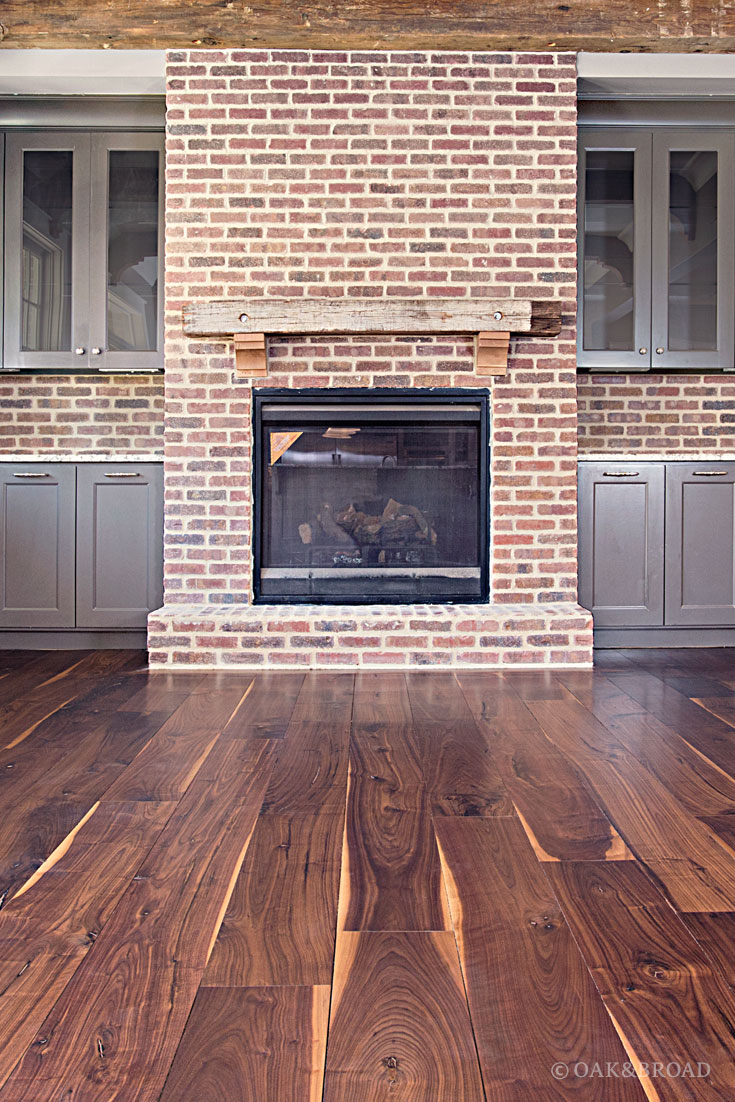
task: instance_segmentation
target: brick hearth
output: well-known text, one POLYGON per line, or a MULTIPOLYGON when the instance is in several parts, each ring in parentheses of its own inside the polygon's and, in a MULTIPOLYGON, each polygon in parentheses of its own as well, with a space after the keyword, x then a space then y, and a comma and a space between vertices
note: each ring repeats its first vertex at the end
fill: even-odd
MULTIPOLYGON (((572 54, 426 53, 176 50, 168 58, 165 506, 166 605, 149 617, 151 662, 155 665, 349 666, 588 664, 592 658, 591 618, 576 603, 575 189, 576 185, 575 64, 572 54), (229 343, 184 337, 181 311, 186 302, 257 296, 293 297, 295 314, 303 298, 518 297, 561 301, 565 319, 559 339, 513 339, 508 374, 491 385, 491 601, 490 605, 345 607, 252 605, 252 381, 236 377, 229 343)), ((317 337, 271 339, 266 387, 478 387, 469 337, 317 337)))

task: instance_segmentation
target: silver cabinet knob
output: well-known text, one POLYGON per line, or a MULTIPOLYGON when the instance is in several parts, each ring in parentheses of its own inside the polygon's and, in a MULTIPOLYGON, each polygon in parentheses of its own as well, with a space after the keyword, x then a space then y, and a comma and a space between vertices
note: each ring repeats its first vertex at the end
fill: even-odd
POLYGON ((85 351, 85 348, 81 347, 76 347, 74 350, 75 354, 79 356, 84 355, 85 351))
POLYGON ((648 349, 645 347, 640 347, 638 351, 640 355, 644 355, 647 354, 648 349))
POLYGON ((91 350, 92 355, 96 356, 101 354, 102 353, 102 349, 98 347, 93 347, 91 350))
POLYGON ((657 347, 656 352, 658 355, 662 355, 665 351, 663 347, 657 347))

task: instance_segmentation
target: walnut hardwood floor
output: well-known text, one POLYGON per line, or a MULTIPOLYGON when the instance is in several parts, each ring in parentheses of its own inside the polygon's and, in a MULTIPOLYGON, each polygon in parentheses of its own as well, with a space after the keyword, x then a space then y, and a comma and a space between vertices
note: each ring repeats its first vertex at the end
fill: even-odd
POLYGON ((150 672, 140 652, 0 652, 0 1102, 515 1102, 697 1100, 735 1102, 735 650, 599 652, 595 671, 332 673, 150 672))

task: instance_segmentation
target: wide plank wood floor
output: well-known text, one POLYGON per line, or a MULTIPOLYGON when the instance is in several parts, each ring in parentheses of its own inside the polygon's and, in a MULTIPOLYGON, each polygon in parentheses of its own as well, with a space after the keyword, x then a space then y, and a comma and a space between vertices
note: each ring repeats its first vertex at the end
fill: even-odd
POLYGON ((141 652, 0 652, 0 1102, 516 1102, 574 1100, 735 1100, 735 650, 599 652, 594 671, 350 673, 150 672, 141 652))

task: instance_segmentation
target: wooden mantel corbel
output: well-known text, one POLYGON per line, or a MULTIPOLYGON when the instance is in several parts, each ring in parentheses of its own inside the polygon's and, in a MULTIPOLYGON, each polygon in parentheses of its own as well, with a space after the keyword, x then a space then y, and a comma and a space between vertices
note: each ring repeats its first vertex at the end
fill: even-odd
POLYGON ((237 374, 244 376, 265 376, 267 372, 266 338, 270 334, 306 336, 374 334, 429 335, 475 333, 475 370, 480 375, 505 375, 510 337, 515 334, 548 337, 557 336, 561 329, 561 306, 556 302, 525 299, 414 299, 410 300, 280 299, 264 298, 251 300, 231 300, 189 304, 184 309, 184 332, 189 337, 210 336, 234 340, 237 374))

